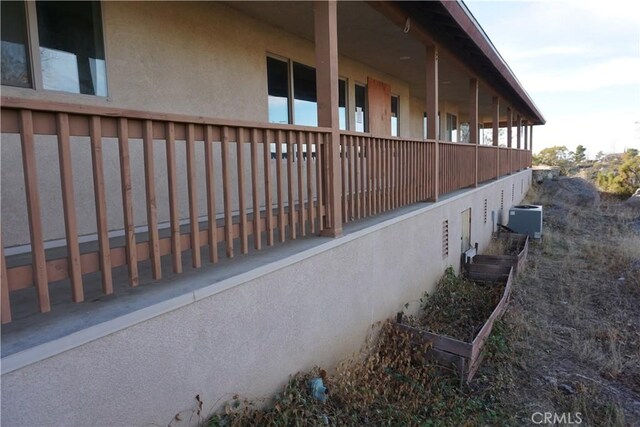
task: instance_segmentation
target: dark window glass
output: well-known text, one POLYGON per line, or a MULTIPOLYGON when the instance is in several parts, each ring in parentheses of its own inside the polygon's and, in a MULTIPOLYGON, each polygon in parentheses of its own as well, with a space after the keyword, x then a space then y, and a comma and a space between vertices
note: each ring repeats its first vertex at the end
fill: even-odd
POLYGON ((361 85, 356 84, 355 87, 355 130, 359 132, 366 132, 368 129, 367 117, 366 98, 366 87, 361 85))
POLYGON ((399 98, 396 96, 391 96, 391 136, 397 137, 399 134, 399 98))
POLYGON ((29 52, 27 42, 27 32, 25 2, 1 1, 1 84, 5 85, 21 87, 32 87, 32 82, 30 73, 29 52))
POLYGON ((275 59, 267 56, 268 97, 269 122, 274 123, 281 123, 286 124, 290 123, 289 116, 289 95, 288 72, 288 66, 287 62, 275 59))
POLYGON ((107 96, 106 68, 103 39, 101 14, 99 2, 71 2, 40 1, 36 2, 43 85, 45 89, 58 90, 68 92, 102 96, 107 96))
POLYGON ((294 124, 298 125, 313 126, 317 126, 317 107, 316 84, 316 76, 315 69, 311 67, 294 62, 293 64, 294 106, 294 124))
POLYGON ((346 89, 347 85, 345 80, 340 79, 338 83, 339 83, 339 130, 345 130, 348 128, 347 123, 348 122, 347 117, 347 101, 346 89))

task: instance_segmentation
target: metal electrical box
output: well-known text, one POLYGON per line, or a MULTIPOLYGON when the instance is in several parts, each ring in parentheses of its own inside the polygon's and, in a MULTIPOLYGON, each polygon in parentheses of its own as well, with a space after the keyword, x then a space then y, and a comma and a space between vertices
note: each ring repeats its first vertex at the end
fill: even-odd
POLYGON ((509 211, 508 227, 518 233, 522 234, 526 234, 533 238, 538 239, 542 237, 543 211, 542 206, 536 205, 515 205, 509 211))

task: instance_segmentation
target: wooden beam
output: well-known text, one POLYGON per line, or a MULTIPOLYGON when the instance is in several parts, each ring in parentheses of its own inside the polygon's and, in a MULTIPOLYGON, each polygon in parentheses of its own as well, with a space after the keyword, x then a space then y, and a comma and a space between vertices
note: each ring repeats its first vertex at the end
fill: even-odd
POLYGON ((60 176, 66 239, 66 244, 69 261, 70 278, 72 293, 72 298, 74 302, 82 302, 84 299, 84 294, 80 264, 80 254, 77 227, 77 222, 74 191, 69 128, 69 118, 67 113, 57 113, 56 120, 60 176))
POLYGON ((101 119, 97 116, 91 116, 90 121, 90 135, 95 204, 97 228, 102 286, 103 293, 108 295, 113 293, 113 289, 109 240, 108 231, 108 215, 106 205, 106 196, 104 178, 104 169, 102 153, 102 142, 101 119))
POLYGON ((433 162, 430 173, 432 174, 433 178, 431 182, 433 186, 432 190, 434 202, 438 200, 439 160, 439 152, 438 140, 439 130, 438 109, 439 97, 438 88, 439 52, 437 46, 433 45, 426 46, 426 101, 425 110, 427 117, 427 139, 435 140, 435 154, 433 158, 433 162))
POLYGON ((134 287, 138 285, 139 281, 137 259, 133 212, 132 189, 129 150, 129 139, 128 122, 126 118, 118 118, 118 132, 119 152, 121 176, 121 186, 123 205, 123 212, 127 258, 129 278, 130 285, 134 287))
POLYGON ((329 207, 327 214, 327 227, 323 230, 323 234, 333 237, 338 237, 342 235, 342 223, 341 219, 342 203, 340 191, 341 173, 339 151, 340 140, 338 112, 338 44, 337 21, 337 2, 333 0, 314 1, 314 16, 316 71, 316 87, 318 111, 318 126, 330 128, 331 132, 325 140, 325 151, 327 155, 324 160, 324 167, 322 171, 327 182, 325 198, 329 207))
POLYGON ((155 186, 154 158, 153 135, 153 122, 150 120, 145 120, 143 124, 143 146, 144 154, 145 182, 147 217, 150 256, 152 267, 152 276, 154 280, 158 280, 162 277, 161 264, 161 260, 159 252, 159 238, 157 214, 157 206, 155 186))
POLYGON ((7 273, 5 256, 4 255, 4 249, 2 241, 2 236, 0 232, 0 266, 1 274, 0 278, 1 298, 1 323, 3 324, 8 323, 12 321, 11 307, 10 302, 10 296, 7 273))
POLYGON ((201 264, 201 254, 199 240, 199 224, 198 220, 199 214, 197 200, 197 191, 195 153, 195 144, 194 125, 190 122, 187 126, 186 136, 187 166, 188 201, 189 201, 190 227, 192 258, 192 264, 194 268, 200 268, 201 264))
POLYGON ((474 168, 475 172, 474 185, 476 188, 478 184, 478 147, 479 141, 478 137, 479 132, 478 117, 478 94, 479 90, 478 79, 471 77, 469 85, 469 123, 470 143, 475 145, 475 155, 474 168))
POLYGON ((170 212, 171 246, 173 272, 177 274, 182 273, 182 253, 180 243, 180 235, 179 212, 178 204, 177 183, 175 144, 175 126, 173 122, 166 122, 166 148, 169 202, 170 212))

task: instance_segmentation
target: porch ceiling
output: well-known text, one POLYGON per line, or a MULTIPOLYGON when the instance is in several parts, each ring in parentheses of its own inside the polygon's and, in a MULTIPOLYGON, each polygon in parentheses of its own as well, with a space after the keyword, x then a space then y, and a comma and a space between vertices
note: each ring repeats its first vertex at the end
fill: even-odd
MULTIPOLYGON (((338 5, 338 47, 340 55, 348 57, 407 82, 412 96, 423 99, 426 90, 425 77, 425 46, 409 34, 405 34, 403 30, 365 2, 359 1, 340 1, 338 5)), ((227 5, 261 21, 312 42, 314 37, 313 2, 247 1, 230 1, 227 5)), ((469 85, 469 75, 452 60, 449 52, 441 51, 439 61, 439 95, 441 101, 447 101, 458 105, 462 121, 468 113, 469 85)), ((479 109, 481 120, 490 119, 493 93, 486 85, 480 84, 479 109)), ((506 117, 506 107, 501 106, 501 117, 506 117)))

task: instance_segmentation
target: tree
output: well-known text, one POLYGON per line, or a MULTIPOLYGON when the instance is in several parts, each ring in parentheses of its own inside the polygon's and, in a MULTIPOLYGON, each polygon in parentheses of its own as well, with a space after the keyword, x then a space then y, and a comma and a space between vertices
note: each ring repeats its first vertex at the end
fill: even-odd
POLYGON ((630 148, 625 151, 625 155, 627 158, 631 158, 636 157, 639 155, 640 151, 638 149, 632 148, 630 148))
POLYGON ((543 165, 560 167, 560 173, 566 175, 572 164, 573 153, 568 150, 566 146, 556 146, 543 149, 538 154, 533 156, 533 165, 543 165))
POLYGON ((634 193, 636 189, 640 187, 640 156, 637 155, 637 149, 635 155, 628 150, 623 156, 623 162, 618 166, 616 170, 605 172, 599 172, 597 176, 597 185, 604 191, 626 197, 628 197, 634 193))
POLYGON ((586 160, 586 148, 582 145, 577 145, 576 150, 573 155, 573 160, 576 164, 580 164, 586 160))

